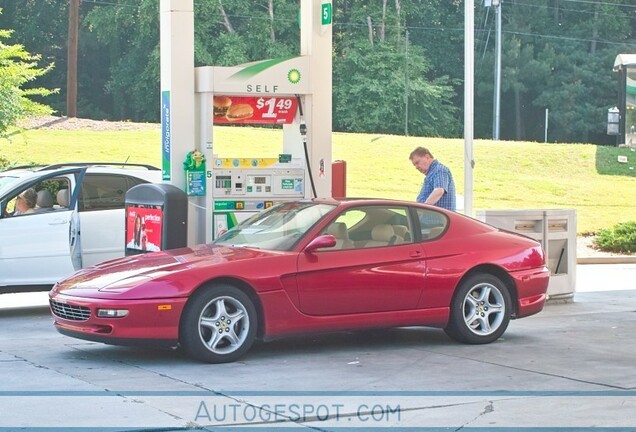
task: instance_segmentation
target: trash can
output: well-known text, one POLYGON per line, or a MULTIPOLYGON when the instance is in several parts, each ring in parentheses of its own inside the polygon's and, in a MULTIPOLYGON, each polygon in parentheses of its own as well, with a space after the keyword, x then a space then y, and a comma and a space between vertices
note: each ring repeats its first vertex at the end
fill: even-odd
POLYGON ((188 202, 186 193, 175 186, 168 184, 155 184, 149 183, 135 186, 127 191, 125 198, 125 256, 177 248, 187 246, 187 208, 188 202))
POLYGON ((526 235, 540 242, 546 254, 546 263, 551 273, 550 280, 547 293, 550 299, 568 299, 573 297, 576 284, 576 209, 520 209, 518 210, 481 210, 476 213, 478 219, 493 226, 526 235))

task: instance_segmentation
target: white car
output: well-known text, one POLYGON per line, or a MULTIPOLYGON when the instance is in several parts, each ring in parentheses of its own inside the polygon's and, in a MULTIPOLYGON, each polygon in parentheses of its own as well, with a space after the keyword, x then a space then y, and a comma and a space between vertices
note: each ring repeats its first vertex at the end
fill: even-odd
POLYGON ((160 183, 162 170, 148 165, 134 164, 71 163, 54 165, 14 167, 0 172, 0 293, 7 292, 47 290, 56 282, 77 270, 107 260, 124 256, 125 238, 125 194, 131 187, 144 183, 160 183), (32 213, 20 214, 16 210, 16 198, 23 192, 32 187, 37 193, 37 204, 32 213))

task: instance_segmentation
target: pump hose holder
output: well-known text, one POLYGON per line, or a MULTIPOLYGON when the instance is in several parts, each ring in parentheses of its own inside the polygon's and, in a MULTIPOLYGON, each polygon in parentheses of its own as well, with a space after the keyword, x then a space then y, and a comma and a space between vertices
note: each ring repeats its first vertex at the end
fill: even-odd
POLYGON ((306 137, 307 131, 307 127, 304 119, 302 103, 300 96, 296 94, 298 105, 300 120, 300 132, 303 145, 308 174, 312 190, 313 197, 317 199, 317 195, 313 177, 309 155, 307 145, 307 141, 306 137))

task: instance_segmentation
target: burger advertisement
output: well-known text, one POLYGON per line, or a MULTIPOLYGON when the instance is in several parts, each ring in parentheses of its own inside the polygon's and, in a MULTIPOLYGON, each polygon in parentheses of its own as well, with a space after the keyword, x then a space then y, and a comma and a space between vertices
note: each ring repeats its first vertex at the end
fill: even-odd
POLYGON ((297 100, 292 97, 258 97, 220 96, 213 97, 213 120, 215 124, 291 124, 295 116, 297 107, 297 100))

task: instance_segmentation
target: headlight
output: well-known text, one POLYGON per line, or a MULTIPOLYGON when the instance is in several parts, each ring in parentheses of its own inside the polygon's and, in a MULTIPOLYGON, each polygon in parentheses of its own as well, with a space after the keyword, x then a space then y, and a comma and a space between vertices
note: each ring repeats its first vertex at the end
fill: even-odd
POLYGON ((103 318, 121 318, 127 316, 129 312, 127 309, 98 309, 97 312, 97 316, 103 318))

